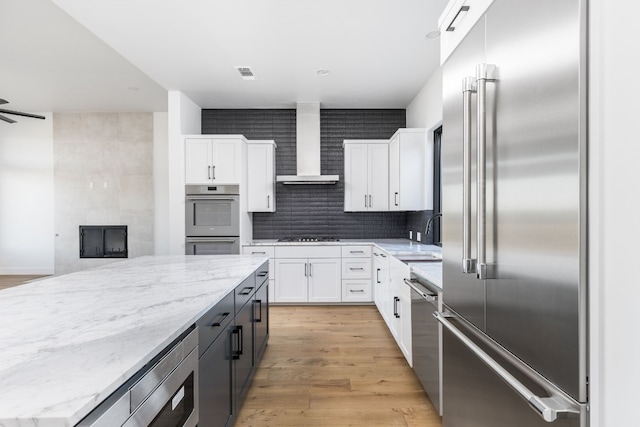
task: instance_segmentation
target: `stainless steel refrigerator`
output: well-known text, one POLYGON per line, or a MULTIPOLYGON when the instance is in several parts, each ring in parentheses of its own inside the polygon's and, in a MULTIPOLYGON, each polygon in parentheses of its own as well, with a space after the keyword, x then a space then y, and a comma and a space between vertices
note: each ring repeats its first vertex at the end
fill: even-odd
POLYGON ((444 311, 437 316, 443 325, 443 422, 445 427, 480 427, 587 426, 588 380, 587 376, 586 179, 586 0, 496 0, 443 65, 443 87, 444 111, 442 145, 443 252, 444 311))

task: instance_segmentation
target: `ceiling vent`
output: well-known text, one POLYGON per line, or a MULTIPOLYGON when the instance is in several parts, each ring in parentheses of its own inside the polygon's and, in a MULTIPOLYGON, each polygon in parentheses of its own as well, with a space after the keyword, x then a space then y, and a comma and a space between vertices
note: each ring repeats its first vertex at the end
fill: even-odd
POLYGON ((245 80, 255 80, 255 77, 250 67, 248 66, 235 66, 236 69, 244 81, 245 80))

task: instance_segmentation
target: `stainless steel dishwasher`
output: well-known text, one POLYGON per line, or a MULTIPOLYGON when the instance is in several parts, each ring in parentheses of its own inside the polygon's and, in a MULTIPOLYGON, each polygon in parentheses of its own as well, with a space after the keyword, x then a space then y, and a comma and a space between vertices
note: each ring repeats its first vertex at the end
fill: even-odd
POLYGON ((442 361, 441 346, 442 334, 441 327, 433 315, 434 312, 439 310, 439 304, 438 291, 414 279, 404 281, 411 289, 411 316, 413 368, 438 413, 442 416, 442 361))

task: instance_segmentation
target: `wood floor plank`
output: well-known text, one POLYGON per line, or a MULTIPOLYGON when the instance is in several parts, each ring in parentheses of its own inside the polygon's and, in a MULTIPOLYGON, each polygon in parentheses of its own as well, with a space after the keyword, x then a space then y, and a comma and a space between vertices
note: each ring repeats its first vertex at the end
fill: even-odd
POLYGON ((270 338, 268 346, 243 406, 236 419, 236 427, 325 426, 402 426, 441 427, 441 420, 374 306, 276 306, 270 308, 270 338))

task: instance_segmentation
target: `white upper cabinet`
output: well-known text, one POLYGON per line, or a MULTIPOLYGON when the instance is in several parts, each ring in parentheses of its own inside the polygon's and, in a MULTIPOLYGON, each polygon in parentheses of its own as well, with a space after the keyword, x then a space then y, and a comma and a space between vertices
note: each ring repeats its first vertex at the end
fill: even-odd
POLYGON ((440 33, 440 46, 441 66, 465 36, 491 4, 494 0, 451 0, 446 7, 438 22, 440 33))
POLYGON ((345 188, 344 211, 389 211, 388 201, 389 181, 389 163, 388 140, 345 140, 343 145, 344 151, 345 177, 344 176, 345 188))
POLYGON ((185 184, 239 184, 241 176, 241 144, 246 140, 241 136, 226 136, 222 137, 202 136, 185 137, 185 184))
POLYGON ((274 141, 270 140, 266 141, 247 141, 247 204, 249 212, 275 212, 275 151, 276 145, 274 141))
POLYGON ((393 211, 408 211, 429 210, 433 208, 433 146, 427 139, 426 129, 399 129, 391 138, 389 146, 389 209, 393 211))

